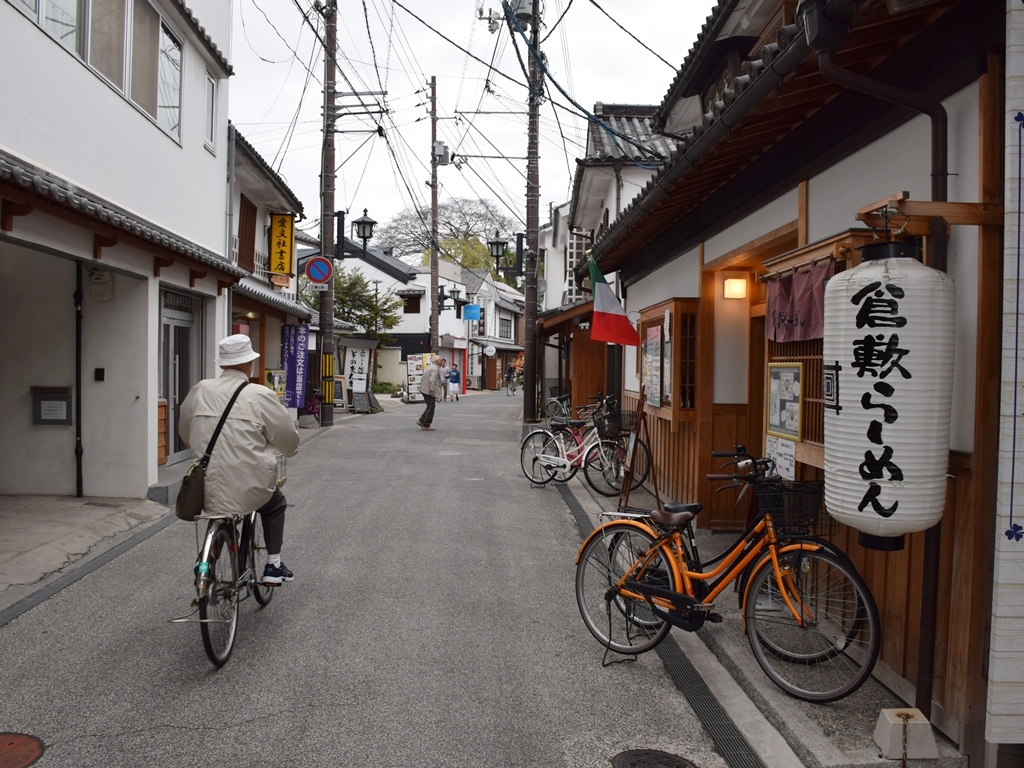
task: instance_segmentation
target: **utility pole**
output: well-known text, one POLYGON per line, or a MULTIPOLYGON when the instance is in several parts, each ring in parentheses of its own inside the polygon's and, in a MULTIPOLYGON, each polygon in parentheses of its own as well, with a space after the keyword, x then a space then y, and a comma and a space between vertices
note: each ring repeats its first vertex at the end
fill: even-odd
POLYGON ((437 141, 436 88, 436 77, 432 76, 430 81, 431 127, 431 247, 430 255, 431 283, 430 341, 432 354, 438 354, 439 348, 439 316, 438 293, 439 286, 438 243, 438 185, 437 176, 438 156, 436 151, 437 141))
POLYGON ((543 73, 539 60, 540 0, 532 0, 532 13, 530 34, 529 73, 528 136, 526 204, 527 253, 525 259, 525 287, 524 392, 524 422, 531 423, 537 421, 537 322, 538 306, 537 278, 539 243, 539 205, 540 195, 539 172, 539 111, 543 93, 543 73))
MULTIPOLYGON (((335 105, 336 96, 335 88, 337 36, 336 31, 337 7, 336 0, 328 0, 322 12, 326 23, 324 61, 324 143, 321 174, 322 191, 321 220, 321 255, 333 262, 335 234, 335 119, 337 112, 335 105)), ((320 328, 320 357, 319 372, 321 383, 321 399, 320 422, 322 426, 333 426, 334 404, 334 357, 335 349, 334 326, 334 283, 333 273, 326 290, 320 292, 319 324, 320 328)))

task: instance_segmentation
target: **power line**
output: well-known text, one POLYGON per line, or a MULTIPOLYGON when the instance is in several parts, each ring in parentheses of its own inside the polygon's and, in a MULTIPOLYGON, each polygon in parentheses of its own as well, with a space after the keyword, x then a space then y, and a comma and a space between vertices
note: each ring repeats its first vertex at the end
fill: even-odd
POLYGON ((675 72, 677 68, 670 63, 650 48, 634 35, 626 29, 594 0, 589 1, 620 29, 649 52, 672 69, 675 72))

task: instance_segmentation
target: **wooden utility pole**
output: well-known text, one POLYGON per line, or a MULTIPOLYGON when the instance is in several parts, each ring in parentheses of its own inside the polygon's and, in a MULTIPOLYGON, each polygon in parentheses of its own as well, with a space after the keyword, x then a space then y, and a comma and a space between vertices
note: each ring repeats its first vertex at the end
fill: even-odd
POLYGON ((528 136, 526 206, 527 252, 525 256, 525 274, 524 404, 524 422, 537 422, 537 372, 538 366, 537 351, 537 328, 538 302, 537 279, 539 243, 539 203, 540 195, 539 172, 539 111, 543 93, 544 74, 539 61, 540 1, 533 0, 530 36, 529 73, 528 136))
POLYGON ((437 354, 439 350, 439 313, 438 292, 439 288, 438 241, 438 189, 437 174, 438 158, 436 150, 437 142, 436 89, 436 77, 432 76, 430 82, 431 126, 431 146, 430 150, 431 160, 431 233, 430 248, 431 290, 430 334, 431 354, 437 354))
MULTIPOLYGON (((322 189, 321 210, 321 255, 334 263, 335 221, 334 201, 335 193, 335 88, 337 35, 336 30, 337 8, 336 0, 329 0, 322 12, 326 23, 324 61, 324 135, 321 176, 322 189)), ((320 328, 320 357, 319 372, 321 383, 321 399, 320 420, 321 426, 333 426, 334 404, 334 357, 335 349, 334 326, 334 282, 333 275, 325 290, 320 292, 319 324, 320 328)))

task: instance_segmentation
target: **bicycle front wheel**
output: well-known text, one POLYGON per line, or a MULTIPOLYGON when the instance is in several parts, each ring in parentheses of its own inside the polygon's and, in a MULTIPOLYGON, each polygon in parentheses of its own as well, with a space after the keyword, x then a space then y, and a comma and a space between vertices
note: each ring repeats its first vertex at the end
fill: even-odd
POLYGON ((257 513, 253 520, 250 549, 250 559, 253 571, 253 592, 257 602, 261 606, 266 606, 272 599, 275 588, 262 582, 264 570, 269 561, 261 517, 257 513))
POLYGON ((524 440, 521 447, 521 466, 525 475, 533 484, 542 485, 551 481, 555 475, 539 460, 543 453, 544 447, 548 439, 552 437, 552 433, 542 430, 537 430, 529 434, 524 440))
POLYGON ((777 577, 770 558, 765 560, 751 578, 747 592, 745 614, 748 637, 756 660, 771 680, 790 695, 806 701, 824 703, 844 698, 858 689, 869 677, 877 659, 881 640, 880 624, 876 605, 864 582, 844 561, 826 550, 799 550, 779 554, 779 564, 783 579, 777 577), (802 619, 798 622, 787 604, 787 598, 802 619))
POLYGON ((207 564, 208 584, 205 593, 199 601, 200 626, 204 648, 210 660, 218 667, 226 663, 231 654, 236 634, 238 614, 237 563, 234 542, 234 527, 230 525, 221 525, 214 535, 207 564))
POLYGON ((576 598, 584 623, 593 636, 605 647, 618 653, 629 655, 643 653, 656 647, 670 631, 670 625, 655 614, 646 600, 625 592, 619 585, 626 573, 633 580, 669 589, 676 583, 671 556, 665 551, 658 551, 642 572, 638 566, 645 553, 655 545, 656 537, 644 529, 632 524, 612 522, 602 527, 583 548, 578 560, 576 576, 576 598))
POLYGON ((568 418, 564 407, 560 401, 552 399, 547 402, 545 406, 545 414, 549 420, 568 418))

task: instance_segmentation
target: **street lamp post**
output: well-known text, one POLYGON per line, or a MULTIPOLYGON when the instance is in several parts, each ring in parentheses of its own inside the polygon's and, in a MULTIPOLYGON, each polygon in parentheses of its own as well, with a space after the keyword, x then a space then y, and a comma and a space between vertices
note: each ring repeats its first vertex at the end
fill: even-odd
POLYGON ((377 357, 380 345, 379 340, 379 286, 383 281, 378 278, 372 280, 375 292, 374 297, 373 338, 378 341, 377 348, 373 350, 373 368, 371 380, 371 386, 376 385, 377 371, 377 357))

